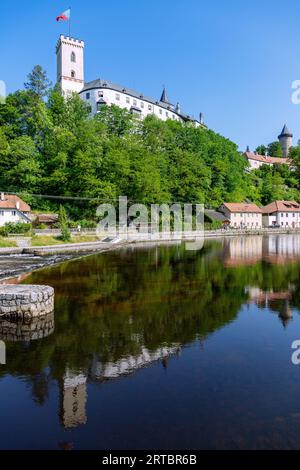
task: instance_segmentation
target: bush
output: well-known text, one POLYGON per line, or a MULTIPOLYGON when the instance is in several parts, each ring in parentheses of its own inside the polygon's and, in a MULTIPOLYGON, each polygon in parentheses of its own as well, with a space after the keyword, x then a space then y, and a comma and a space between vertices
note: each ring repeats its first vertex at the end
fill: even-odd
POLYGON ((11 234, 27 234, 31 229, 31 224, 27 223, 7 223, 2 227, 0 227, 0 236, 7 236, 11 234))

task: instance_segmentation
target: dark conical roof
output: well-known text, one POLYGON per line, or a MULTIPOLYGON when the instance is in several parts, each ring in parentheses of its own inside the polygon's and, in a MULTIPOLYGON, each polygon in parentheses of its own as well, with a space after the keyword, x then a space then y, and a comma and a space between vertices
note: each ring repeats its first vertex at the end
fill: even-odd
POLYGON ((160 100, 160 101, 164 103, 171 104, 171 103, 168 98, 167 92, 165 87, 164 86, 163 90, 160 100))
POLYGON ((293 135, 289 130, 285 124, 280 135, 279 134, 279 138, 282 137, 293 137, 293 135))

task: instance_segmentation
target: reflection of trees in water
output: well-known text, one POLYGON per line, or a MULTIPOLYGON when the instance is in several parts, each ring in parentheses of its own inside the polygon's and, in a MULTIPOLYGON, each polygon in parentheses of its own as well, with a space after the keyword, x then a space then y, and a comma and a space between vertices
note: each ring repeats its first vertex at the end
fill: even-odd
MULTIPOLYGON (((35 273, 27 279, 26 283, 40 283, 53 285, 56 292, 55 334, 40 341, 33 342, 26 346, 19 344, 8 344, 8 365, 0 373, 21 374, 33 379, 49 365, 52 377, 62 379, 67 365, 71 368, 89 370, 95 355, 102 364, 118 362, 122 357, 139 356, 143 347, 153 352, 163 345, 186 344, 198 338, 203 338, 235 319, 242 305, 250 300, 246 286, 256 286, 263 291, 288 291, 291 285, 299 286, 299 266, 295 264, 273 265, 259 260, 253 267, 240 265, 228 268, 224 267, 222 244, 217 242, 207 244, 202 252, 186 252, 183 246, 164 247, 131 251, 125 250, 89 257, 35 273)), ((298 307, 299 301, 296 289, 291 295, 290 304, 298 307)))

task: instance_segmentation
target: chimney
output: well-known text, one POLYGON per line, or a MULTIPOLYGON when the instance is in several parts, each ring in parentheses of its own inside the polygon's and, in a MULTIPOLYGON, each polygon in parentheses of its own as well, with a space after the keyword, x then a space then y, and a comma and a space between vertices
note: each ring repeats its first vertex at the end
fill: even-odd
POLYGON ((16 201, 16 209, 19 210, 20 210, 20 202, 18 201, 16 201))
POLYGON ((1 197, 1 201, 4 201, 5 200, 5 196, 3 192, 1 192, 1 196, 0 197, 1 197))

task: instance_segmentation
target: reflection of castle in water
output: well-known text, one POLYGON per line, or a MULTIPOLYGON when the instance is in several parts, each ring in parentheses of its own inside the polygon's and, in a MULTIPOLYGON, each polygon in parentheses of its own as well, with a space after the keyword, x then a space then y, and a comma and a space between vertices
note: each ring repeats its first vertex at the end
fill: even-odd
POLYGON ((7 319, 0 320, 0 340, 7 341, 17 342, 18 341, 32 341, 45 338, 49 336, 53 333, 55 328, 54 317, 54 312, 34 318, 27 321, 25 320, 21 321, 17 319, 13 319, 5 320, 7 319))
POLYGON ((177 354, 182 350, 179 345, 163 346, 152 352, 144 347, 139 355, 125 357, 115 362, 102 362, 95 355, 90 370, 81 371, 77 372, 67 369, 60 386, 60 392, 61 396, 60 403, 60 414, 62 423, 65 428, 72 428, 86 424, 87 420, 86 410, 87 396, 87 382, 89 378, 100 382, 130 374, 141 368, 145 367, 156 361, 161 360, 165 367, 166 361, 171 355, 177 354))
POLYGON ((284 327, 288 325, 293 318, 292 309, 290 305, 290 301, 292 297, 292 294, 296 287, 292 286, 289 289, 289 290, 281 292, 265 291, 255 287, 247 287, 245 289, 249 296, 249 303, 254 303, 261 307, 270 309, 276 312, 284 327))
POLYGON ((94 358, 91 369, 91 378, 99 380, 107 380, 132 373, 138 369, 145 367, 158 360, 164 361, 169 357, 180 352, 181 349, 179 345, 174 345, 170 346, 164 346, 159 348, 152 352, 148 349, 144 347, 139 355, 125 357, 115 362, 110 362, 104 363, 96 358, 94 358))
POLYGON ((87 423, 86 411, 87 391, 87 376, 82 372, 77 373, 67 369, 63 381, 61 388, 61 417, 64 428, 72 428, 87 423))
POLYGON ((261 235, 242 237, 235 237, 224 240, 224 265, 227 267, 233 267, 241 265, 252 265, 262 260, 274 264, 283 264, 289 262, 293 262, 300 261, 300 236, 296 234, 282 236, 278 235, 271 235, 265 236, 261 235))

